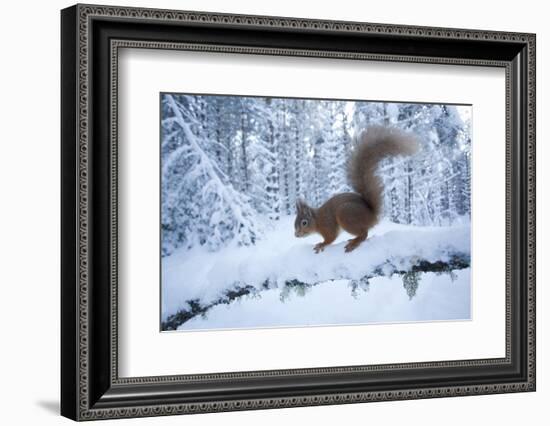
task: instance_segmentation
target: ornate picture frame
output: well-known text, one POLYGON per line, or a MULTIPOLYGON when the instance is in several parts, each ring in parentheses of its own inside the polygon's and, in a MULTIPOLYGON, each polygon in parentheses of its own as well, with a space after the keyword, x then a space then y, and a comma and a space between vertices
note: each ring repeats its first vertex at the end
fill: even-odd
POLYGON ((533 34, 240 15, 88 5, 76 5, 61 11, 62 92, 61 149, 62 236, 61 326, 61 414, 75 420, 85 420, 258 409, 530 391, 535 391, 535 34, 533 34), (370 365, 332 365, 327 367, 139 377, 119 377, 118 328, 118 203, 119 199, 117 127, 118 51, 128 47, 139 49, 179 50, 378 61, 494 67, 505 69, 506 129, 506 213, 505 239, 506 243, 506 336, 505 357, 370 365))

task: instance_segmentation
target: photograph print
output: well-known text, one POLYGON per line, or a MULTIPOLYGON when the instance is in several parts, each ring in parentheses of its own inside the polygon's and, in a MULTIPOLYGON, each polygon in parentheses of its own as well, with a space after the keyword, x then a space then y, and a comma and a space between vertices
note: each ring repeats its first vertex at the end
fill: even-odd
POLYGON ((471 183, 472 105, 329 99, 316 99, 179 93, 160 93, 161 234, 161 331, 248 329, 283 327, 337 326, 433 321, 462 321, 471 319, 471 183))

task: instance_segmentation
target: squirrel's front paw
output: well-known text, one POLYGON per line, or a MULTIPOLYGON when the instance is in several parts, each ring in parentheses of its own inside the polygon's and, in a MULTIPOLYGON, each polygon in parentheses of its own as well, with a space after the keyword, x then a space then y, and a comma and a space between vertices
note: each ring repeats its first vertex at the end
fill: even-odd
POLYGON ((325 247, 325 244, 323 243, 319 243, 315 245, 314 248, 315 253, 318 253, 323 251, 325 247))
POLYGON ((348 253, 354 250, 354 249, 359 245, 354 242, 351 241, 345 245, 345 252, 348 253))

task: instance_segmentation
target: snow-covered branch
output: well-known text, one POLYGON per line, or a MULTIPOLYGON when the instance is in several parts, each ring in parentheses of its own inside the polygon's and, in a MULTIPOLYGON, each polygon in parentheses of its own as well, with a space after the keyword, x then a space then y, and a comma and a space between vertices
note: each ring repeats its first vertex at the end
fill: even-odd
MULTIPOLYGON (((432 272, 438 274, 446 273, 451 274, 455 271, 470 268, 470 256, 463 253, 452 253, 446 255, 444 260, 430 260, 419 258, 412 263, 407 259, 394 259, 377 266, 369 273, 356 280, 351 278, 344 273, 335 276, 331 281, 346 279, 350 281, 352 290, 358 281, 363 285, 368 284, 369 280, 378 277, 390 277, 397 274, 403 277, 403 283, 406 291, 408 291, 407 284, 415 274, 432 272)), ((221 304, 229 304, 240 298, 248 296, 261 297, 262 291, 269 290, 274 286, 280 288, 283 294, 287 288, 306 287, 313 287, 321 283, 317 281, 302 281, 297 279, 285 280, 281 288, 277 283, 273 283, 268 280, 264 281, 261 286, 247 285, 237 282, 217 299, 205 304, 198 299, 186 300, 187 307, 167 317, 162 323, 162 330, 175 330, 184 323, 198 316, 207 314, 210 309, 221 304)))

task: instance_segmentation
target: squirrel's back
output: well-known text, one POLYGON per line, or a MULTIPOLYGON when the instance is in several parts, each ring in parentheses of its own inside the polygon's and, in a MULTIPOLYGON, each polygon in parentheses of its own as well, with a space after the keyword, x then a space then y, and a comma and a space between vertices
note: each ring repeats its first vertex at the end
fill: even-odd
POLYGON ((360 194, 366 202, 376 217, 379 217, 382 206, 382 182, 376 171, 379 164, 384 158, 400 155, 413 155, 418 149, 418 145, 414 136, 392 127, 372 126, 360 134, 349 159, 347 169, 349 182, 354 191, 360 194))

